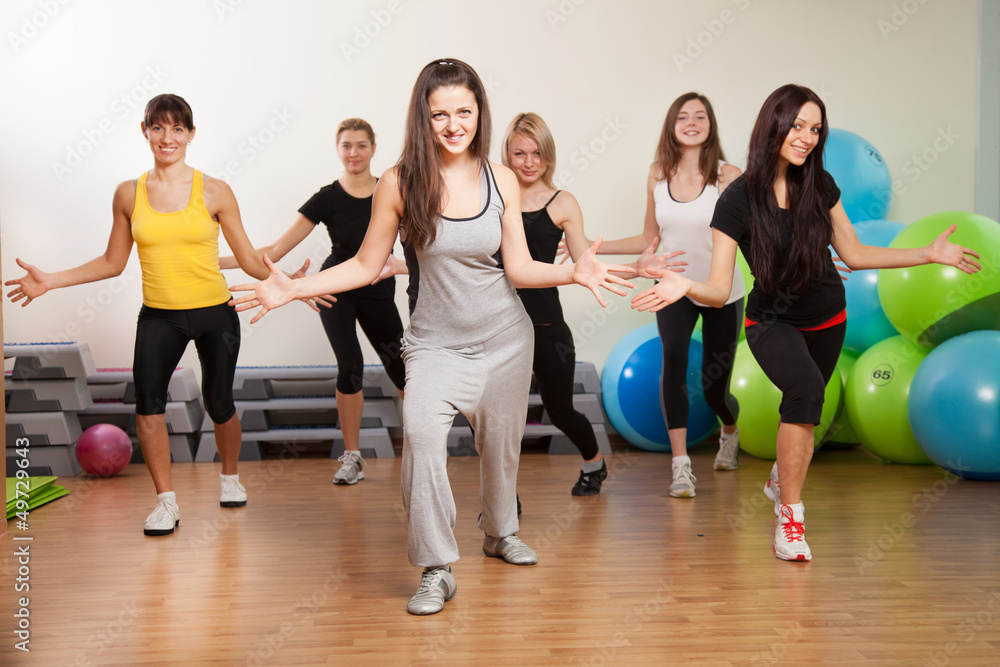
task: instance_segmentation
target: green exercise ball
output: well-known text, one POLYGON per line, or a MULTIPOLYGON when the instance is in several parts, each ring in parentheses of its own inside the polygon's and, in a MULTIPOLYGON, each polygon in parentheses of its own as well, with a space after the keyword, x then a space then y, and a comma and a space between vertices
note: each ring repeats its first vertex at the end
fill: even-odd
MULTIPOLYGON (((858 446, 861 442, 850 422, 846 409, 846 401, 842 400, 838 413, 824 443, 824 447, 835 449, 848 449, 858 446)), ((836 366, 841 378, 843 387, 845 392, 848 378, 860 354, 843 348, 836 366)))
POLYGON ((927 246, 953 223, 958 227, 949 238, 952 242, 975 250, 981 257, 982 270, 976 274, 967 274, 953 267, 934 264, 898 269, 883 269, 879 272, 878 293, 883 310, 894 327, 911 341, 926 348, 933 348, 951 337, 976 330, 1000 328, 1000 223, 971 212, 951 211, 928 215, 905 227, 888 245, 892 248, 914 248, 927 246))
POLYGON ((917 370, 929 351, 916 345, 903 336, 895 336, 875 344, 859 357, 852 370, 846 386, 846 405, 849 419, 863 446, 886 461, 904 464, 930 464, 931 460, 920 447, 910 427, 907 408, 910 385, 917 370))

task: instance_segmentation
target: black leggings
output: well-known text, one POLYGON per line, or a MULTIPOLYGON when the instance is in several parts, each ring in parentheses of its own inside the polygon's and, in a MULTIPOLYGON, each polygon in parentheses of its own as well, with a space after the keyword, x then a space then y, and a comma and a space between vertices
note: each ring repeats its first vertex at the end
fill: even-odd
POLYGON ((534 326, 535 335, 533 369, 542 403, 553 425, 567 435, 586 460, 596 457, 599 450, 593 427, 585 415, 575 410, 573 403, 573 390, 576 358, 572 335, 565 321, 554 324, 534 326))
POLYGON ((136 413, 140 415, 165 414, 169 381, 189 342, 194 339, 202 371, 202 393, 207 411, 214 423, 226 423, 236 412, 233 397, 233 383, 241 339, 240 324, 236 311, 225 303, 214 306, 194 309, 170 310, 142 306, 138 317, 133 366, 133 375, 136 392, 136 413))
POLYGON ((687 427, 689 404, 686 380, 690 339, 699 315, 703 318, 702 337, 703 346, 702 383, 706 402, 726 426, 736 424, 739 411, 738 401, 730 392, 730 382, 743 312, 743 299, 719 308, 695 305, 689 298, 684 298, 656 312, 657 325, 663 348, 663 361, 661 381, 661 406, 668 430, 687 427))
POLYGON ((841 350, 846 330, 846 321, 828 328, 811 331, 801 331, 786 323, 775 321, 754 324, 746 328, 746 336, 749 347, 761 368, 774 385, 782 391, 782 401, 779 408, 782 423, 819 425, 825 396, 825 389, 835 369, 841 350))
POLYGON ((337 390, 343 394, 354 394, 362 391, 364 364, 363 353, 358 339, 357 328, 358 323, 378 355, 390 378, 396 387, 402 390, 405 382, 405 368, 400 352, 403 328, 398 311, 392 298, 371 298, 357 295, 351 291, 336 295, 338 300, 330 308, 320 307, 320 317, 336 358, 338 367, 337 390))

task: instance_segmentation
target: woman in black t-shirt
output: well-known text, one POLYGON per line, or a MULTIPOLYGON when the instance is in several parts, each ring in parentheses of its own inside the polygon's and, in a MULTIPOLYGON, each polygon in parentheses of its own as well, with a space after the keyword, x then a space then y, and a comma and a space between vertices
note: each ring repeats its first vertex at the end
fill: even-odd
POLYGON ((713 217, 713 255, 709 280, 700 284, 672 271, 662 271, 662 282, 633 298, 633 308, 656 311, 686 295, 704 303, 722 307, 730 291, 737 246, 743 251, 755 280, 746 308, 747 343, 762 369, 782 393, 776 462, 764 492, 774 503, 779 520, 774 539, 774 555, 782 560, 809 561, 813 557, 804 537, 804 513, 801 494, 813 449, 813 431, 820 418, 826 384, 832 376, 842 346, 846 321, 844 290, 827 246, 831 244, 850 269, 894 268, 933 263, 954 266, 970 274, 980 270, 976 252, 949 242, 954 225, 927 247, 907 250, 861 245, 840 201, 840 192, 831 176, 822 169, 822 153, 827 131, 825 105, 812 90, 796 85, 785 85, 770 95, 763 105, 751 135, 747 169, 721 196, 713 217))
MULTIPOLYGON (((394 300, 396 273, 406 272, 402 262, 390 255, 382 274, 373 284, 326 298, 326 308, 319 309, 322 322, 336 357, 338 368, 336 391, 337 410, 346 450, 340 458, 341 466, 332 479, 335 484, 351 485, 364 478, 363 463, 359 448, 360 427, 364 400, 362 390, 364 360, 356 329, 359 323, 402 398, 405 374, 400 348, 403 328, 394 300)), ((337 131, 337 151, 345 170, 344 175, 312 196, 299 210, 299 215, 289 228, 272 244, 257 250, 276 263, 301 242, 322 222, 326 224, 331 241, 331 253, 320 268, 326 269, 352 258, 357 252, 366 234, 371 216, 374 189, 378 179, 370 172, 370 163, 376 147, 374 132, 370 124, 358 117, 342 121, 337 131)), ((230 257, 220 260, 221 269, 237 267, 230 257)))

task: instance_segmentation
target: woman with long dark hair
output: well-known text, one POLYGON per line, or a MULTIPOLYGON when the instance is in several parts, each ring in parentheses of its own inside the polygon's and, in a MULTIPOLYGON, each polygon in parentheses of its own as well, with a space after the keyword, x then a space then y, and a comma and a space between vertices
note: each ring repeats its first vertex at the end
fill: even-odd
POLYGON ((456 510, 447 475, 447 436, 457 412, 465 414, 474 430, 480 459, 483 553, 521 566, 537 563, 537 555, 517 537, 516 474, 525 420, 532 359, 533 327, 514 289, 550 287, 574 282, 589 288, 603 306, 599 286, 623 296, 627 281, 609 274, 610 267, 595 259, 596 244, 573 266, 556 266, 532 260, 525 242, 517 180, 507 168, 489 163, 490 111, 482 82, 470 65, 453 59, 430 62, 420 73, 412 91, 402 154, 396 166, 385 172, 376 189, 370 228, 355 258, 306 278, 291 280, 276 270, 265 282, 233 287, 238 291, 254 291, 233 301, 239 311, 260 306, 252 322, 294 298, 340 292, 370 283, 382 270, 398 232, 402 240, 409 273, 410 321, 403 338, 406 381, 402 486, 409 527, 408 560, 423 570, 421 584, 406 610, 420 615, 437 613, 457 591, 450 565, 459 558, 454 532, 456 510))
POLYGON ((633 308, 656 311, 686 295, 717 308, 723 306, 731 289, 737 246, 742 251, 756 280, 746 306, 747 343, 770 380, 782 391, 776 462, 764 491, 774 502, 778 520, 774 540, 774 555, 782 560, 809 561, 813 557, 804 537, 804 508, 801 495, 813 450, 814 426, 819 423, 826 385, 832 376, 842 346, 846 324, 844 288, 827 246, 831 245, 850 269, 894 268, 936 263, 953 266, 969 274, 979 270, 978 253, 947 240, 956 227, 952 226, 926 247, 907 250, 861 245, 840 201, 840 192, 832 177, 822 169, 822 153, 828 129, 824 103, 810 88, 788 84, 773 92, 765 101, 752 132, 746 173, 735 180, 721 197, 712 220, 714 246, 709 280, 698 282, 673 272, 661 272, 662 282, 633 298, 633 308))
POLYGON ((136 393, 136 424, 139 443, 157 494, 157 504, 144 523, 144 534, 152 536, 172 534, 180 516, 170 472, 169 439, 165 416, 169 380, 190 340, 195 342, 202 369, 202 394, 215 431, 221 463, 220 504, 223 508, 245 506, 248 497, 238 478, 237 467, 242 431, 233 399, 233 385, 240 340, 240 322, 227 303, 232 299, 218 264, 218 234, 221 229, 240 266, 250 275, 263 278, 269 273, 246 236, 234 194, 226 182, 212 178, 186 164, 186 150, 195 137, 192 109, 182 97, 170 94, 157 95, 147 103, 141 129, 154 159, 153 167, 136 179, 119 183, 113 198, 113 223, 105 254, 69 270, 47 273, 18 259, 17 263, 29 273, 5 284, 17 286, 7 296, 26 305, 49 290, 120 276, 135 244, 142 269, 143 299, 136 330, 133 370, 136 393))
MULTIPOLYGON (((643 233, 626 239, 605 241, 601 254, 629 254, 642 252, 651 241, 663 240, 664 249, 685 252, 686 274, 691 280, 700 281, 708 279, 712 255, 711 218, 720 196, 741 171, 725 161, 713 108, 707 97, 692 91, 677 98, 668 109, 647 181, 647 203, 643 233)), ((655 313, 662 346, 661 405, 672 452, 672 480, 667 493, 674 498, 695 497, 695 478, 687 448, 687 426, 689 401, 686 384, 689 346, 694 327, 701 316, 703 343, 702 384, 706 401, 722 422, 718 453, 713 464, 716 470, 735 470, 738 466, 739 440, 737 422, 739 406, 729 387, 739 335, 745 291, 741 276, 735 272, 723 308, 712 308, 689 295, 655 313)))
MULTIPOLYGON (((394 268, 397 260, 391 255, 382 281, 340 294, 324 303, 326 307, 319 310, 321 320, 337 361, 336 402, 345 449, 339 460, 341 465, 333 477, 333 484, 352 485, 365 478, 359 444, 361 424, 364 406, 363 385, 364 359, 357 333, 359 324, 380 359, 389 377, 402 397, 405 375, 400 349, 403 327, 394 302, 395 289, 394 268)), ((325 223, 331 242, 331 252, 322 265, 322 270, 341 263, 357 254, 371 219, 373 193, 378 179, 369 170, 376 147, 374 130, 368 122, 359 118, 348 118, 340 124, 335 135, 338 155, 344 167, 344 174, 334 182, 320 189, 299 210, 299 214, 290 227, 273 243, 257 250, 276 263, 301 242, 321 223, 325 223)), ((234 256, 220 259, 221 269, 237 268, 234 256)))

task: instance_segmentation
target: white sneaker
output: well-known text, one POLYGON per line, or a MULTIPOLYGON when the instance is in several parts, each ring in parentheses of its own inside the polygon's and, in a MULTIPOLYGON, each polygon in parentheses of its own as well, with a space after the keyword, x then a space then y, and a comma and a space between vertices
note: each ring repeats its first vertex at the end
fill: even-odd
POLYGON ((673 479, 668 492, 671 497, 686 498, 696 497, 695 486, 696 478, 693 474, 690 462, 684 462, 672 466, 673 479))
POLYGON ((247 502, 247 496, 245 488, 241 485, 239 481, 229 478, 220 478, 220 506, 228 508, 245 506, 247 502))
POLYGON ((714 461, 714 470, 730 471, 738 469, 739 437, 739 431, 738 429, 732 434, 721 433, 719 442, 720 446, 714 461))
POLYGON ((804 510, 801 503, 796 506, 785 504, 781 505, 778 525, 775 532, 774 547, 774 555, 781 560, 807 562, 812 560, 811 551, 804 538, 804 510))
POLYGON ((364 479, 363 467, 364 463, 363 459, 358 451, 350 450, 345 450, 344 454, 338 458, 342 465, 333 478, 333 483, 341 485, 352 485, 364 479))
POLYGON ((148 536, 156 536, 173 534, 175 527, 179 525, 179 510, 175 501, 166 498, 165 500, 159 501, 154 509, 148 516, 144 525, 144 534, 148 536))
POLYGON ((407 612, 416 615, 428 615, 440 612, 443 608, 445 601, 452 599, 457 591, 457 584, 453 575, 448 567, 424 568, 421 581, 417 591, 407 605, 407 612))
POLYGON ((773 466, 769 477, 764 487, 763 491, 766 497, 770 499, 774 504, 774 512, 776 516, 780 516, 780 488, 778 479, 777 462, 773 466))

